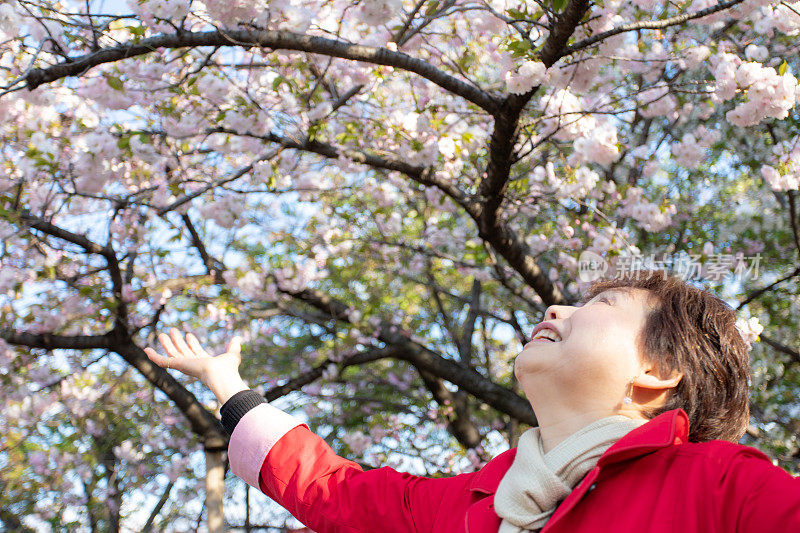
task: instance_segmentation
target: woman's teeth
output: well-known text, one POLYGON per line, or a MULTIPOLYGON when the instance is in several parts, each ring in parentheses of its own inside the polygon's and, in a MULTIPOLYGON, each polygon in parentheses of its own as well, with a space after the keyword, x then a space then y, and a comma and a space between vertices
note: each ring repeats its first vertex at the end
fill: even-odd
POLYGON ((538 332, 533 338, 532 340, 546 339, 552 342, 557 342, 562 340, 559 334, 551 330, 547 329, 543 329, 538 332))

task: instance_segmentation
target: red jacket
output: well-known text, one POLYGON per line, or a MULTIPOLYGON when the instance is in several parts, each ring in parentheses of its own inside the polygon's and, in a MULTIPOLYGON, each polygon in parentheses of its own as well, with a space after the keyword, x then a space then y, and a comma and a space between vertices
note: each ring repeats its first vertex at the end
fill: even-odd
MULTIPOLYGON (((687 443, 689 428, 688 417, 681 408, 663 413, 627 434, 604 453, 598 462, 557 509, 540 533, 796 533, 800 532, 800 480, 774 465, 763 453, 753 448, 724 441, 687 443)), ((265 493, 318 533, 414 532, 497 533, 501 521, 493 510, 493 497, 498 484, 514 459, 515 448, 500 454, 475 473, 432 479, 401 473, 387 467, 364 472, 356 463, 340 457, 305 425, 265 403, 245 415, 234 430, 229 451, 232 471, 265 493)))

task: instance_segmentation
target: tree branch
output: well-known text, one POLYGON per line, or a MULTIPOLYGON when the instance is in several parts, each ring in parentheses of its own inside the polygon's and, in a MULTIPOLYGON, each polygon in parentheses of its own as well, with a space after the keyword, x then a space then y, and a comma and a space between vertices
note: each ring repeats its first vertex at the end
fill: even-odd
POLYGON ((278 50, 293 50, 394 67, 415 73, 454 94, 462 97, 490 113, 498 107, 498 100, 482 90, 445 73, 426 62, 401 52, 394 52, 387 49, 354 44, 322 37, 299 34, 286 31, 258 30, 226 30, 203 32, 184 32, 168 35, 160 35, 122 44, 80 56, 44 69, 33 69, 25 77, 28 89, 32 90, 44 84, 69 76, 80 76, 92 67, 150 53, 162 48, 177 48, 211 46, 215 47, 238 46, 245 48, 260 47, 278 50))
POLYGON ((192 429, 204 443, 207 449, 216 450, 223 450, 227 448, 228 436, 218 419, 201 405, 198 399, 165 370, 152 363, 142 349, 135 345, 123 329, 115 328, 106 334, 98 336, 65 336, 46 333, 35 334, 14 332, 9 330, 0 330, 0 337, 10 344, 34 348, 55 349, 106 349, 116 353, 137 370, 150 382, 167 395, 185 416, 192 429))
POLYGON ((380 349, 375 349, 363 351, 357 351, 344 357, 341 362, 335 362, 329 358, 308 371, 296 377, 291 379, 282 385, 274 387, 263 394, 266 401, 271 402, 292 392, 298 390, 304 386, 313 382, 320 378, 325 370, 331 365, 337 365, 340 370, 349 366, 353 366, 388 358, 398 358, 399 349, 395 347, 387 347, 380 349))
MULTIPOLYGON (((378 332, 377 339, 400 350, 398 359, 407 361, 420 370, 429 372, 456 385, 497 410, 514 417, 530 425, 536 425, 536 419, 529 402, 515 393, 495 383, 473 369, 464 367, 459 363, 445 358, 431 350, 414 342, 406 332, 401 332, 397 326, 383 321, 377 327, 378 332)), ((308 288, 301 291, 281 291, 322 311, 339 321, 350 323, 348 306, 323 293, 308 288)))
MULTIPOLYGON (((495 122, 489 145, 489 162, 486 169, 486 176, 480 183, 476 197, 480 207, 471 213, 477 224, 480 236, 492 245, 542 298, 546 305, 562 303, 564 297, 543 272, 533 259, 527 246, 511 230, 500 223, 499 214, 509 179, 513 159, 512 154, 518 135, 519 119, 523 109, 538 89, 537 86, 524 95, 511 95, 503 103, 498 112, 494 113, 495 122)), ((589 0, 570 0, 556 22, 539 55, 539 59, 549 68, 563 55, 562 51, 577 26, 589 8, 589 0)))
POLYGON ((207 451, 226 451, 229 437, 221 423, 213 414, 203 407, 195 395, 188 390, 165 370, 151 362, 143 350, 127 339, 119 338, 112 349, 128 363, 137 370, 151 383, 163 392, 185 416, 193 432, 199 437, 207 451))
MULTIPOLYGON (((335 159, 343 155, 352 161, 376 168, 401 172, 416 182, 424 186, 436 187, 464 209, 476 223, 479 229, 479 235, 507 260, 510 266, 522 276, 523 280, 538 293, 545 305, 561 304, 568 301, 543 272, 534 259, 528 246, 509 229, 495 220, 483 222, 492 225, 488 231, 481 232, 482 215, 484 211, 478 201, 468 196, 452 184, 437 178, 431 168, 412 165, 404 161, 378 156, 361 151, 342 148, 328 143, 312 140, 297 141, 274 133, 263 135, 245 134, 225 128, 209 128, 205 133, 225 133, 235 135, 244 135, 277 143, 286 148, 295 149, 318 154, 328 158, 335 159)), ((506 169, 506 180, 509 173, 506 169)), ((149 132, 160 134, 164 132, 149 132)))
POLYGON ((277 155, 280 150, 272 150, 230 175, 182 197, 157 211, 158 215, 162 216, 168 212, 172 211, 210 190, 240 178, 252 170, 256 163, 271 159, 277 155))
POLYGON ((790 225, 798 254, 800 254, 800 229, 798 229, 795 195, 794 191, 791 190, 787 191, 789 207, 789 213, 790 225))
POLYGON ((479 235, 493 247, 523 279, 525 283, 534 289, 541 299, 545 306, 563 304, 569 301, 565 296, 550 280, 538 265, 533 256, 528 245, 517 235, 506 226, 498 224, 487 230, 481 228, 479 235))
POLYGON ((103 335, 89 336, 66 336, 47 333, 36 333, 18 332, 6 329, 0 330, 0 337, 8 343, 12 345, 51 350, 58 349, 74 349, 78 350, 99 349, 104 349, 109 350, 113 348, 114 338, 113 333, 108 333, 103 335))
POLYGON ((83 248, 87 253, 101 255, 106 261, 107 267, 112 283, 112 289, 117 305, 115 312, 118 327, 128 328, 127 304, 122 297, 123 278, 118 259, 110 241, 104 247, 97 244, 84 235, 75 233, 57 226, 26 211, 19 211, 14 214, 27 225, 46 234, 77 245, 83 248))
POLYGON ((736 310, 740 309, 763 294, 767 292, 779 284, 800 274, 800 265, 797 268, 785 276, 768 285, 749 294, 737 305, 736 310))
POLYGON ((94 254, 98 254, 107 257, 109 250, 105 247, 93 242, 84 235, 71 232, 33 215, 26 211, 19 211, 15 213, 19 218, 22 221, 30 227, 38 230, 46 234, 77 245, 84 249, 87 253, 94 254))
POLYGON ((727 9, 743 2, 745 0, 732 0, 727 2, 722 2, 716 5, 691 13, 687 13, 662 20, 654 21, 643 21, 635 23, 631 23, 620 26, 585 39, 565 48, 563 55, 570 54, 585 48, 612 36, 626 32, 645 29, 661 29, 680 24, 694 19, 701 18, 714 13, 727 9))
POLYGON ((471 293, 471 299, 467 316, 462 327, 462 338, 459 344, 460 360, 468 367, 472 367, 472 338, 475 328, 475 323, 479 315, 480 307, 481 284, 479 280, 473 278, 473 283, 471 293))
POLYGON ((466 395, 452 392, 445 387, 441 379, 427 371, 418 371, 426 387, 440 406, 453 408, 453 414, 448 417, 448 430, 465 449, 475 449, 482 442, 482 435, 471 419, 466 395))
POLYGON ((142 532, 151 532, 153 529, 153 524, 158 514, 166 503, 169 498, 170 493, 174 485, 174 481, 170 481, 165 488, 159 500, 156 504, 149 516, 146 522, 142 528, 142 532))
POLYGON ((192 244, 197 249, 206 268, 209 274, 213 274, 215 283, 223 285, 224 281, 222 277, 222 273, 225 269, 220 261, 210 256, 200 236, 190 218, 187 214, 183 214, 181 217, 190 233, 192 244))
POLYGON ((764 342, 778 351, 788 355, 792 358, 794 362, 800 364, 800 352, 770 337, 761 334, 759 336, 760 340, 764 342))

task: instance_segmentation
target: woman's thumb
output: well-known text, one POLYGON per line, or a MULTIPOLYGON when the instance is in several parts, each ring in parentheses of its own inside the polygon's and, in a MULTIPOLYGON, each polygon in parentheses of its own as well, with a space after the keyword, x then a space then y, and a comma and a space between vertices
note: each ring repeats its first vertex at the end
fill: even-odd
POLYGON ((227 352, 235 355, 240 358, 241 352, 241 337, 238 336, 234 336, 229 343, 227 350, 227 352))

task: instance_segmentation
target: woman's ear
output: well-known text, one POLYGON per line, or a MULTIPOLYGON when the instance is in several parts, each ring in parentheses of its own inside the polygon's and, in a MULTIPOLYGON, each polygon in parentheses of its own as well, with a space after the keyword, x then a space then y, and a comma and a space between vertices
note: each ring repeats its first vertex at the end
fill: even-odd
POLYGON ((668 378, 663 378, 656 374, 655 369, 650 369, 638 377, 634 382, 635 385, 643 388, 652 389, 659 389, 666 390, 676 387, 682 378, 683 374, 674 370, 668 378))

